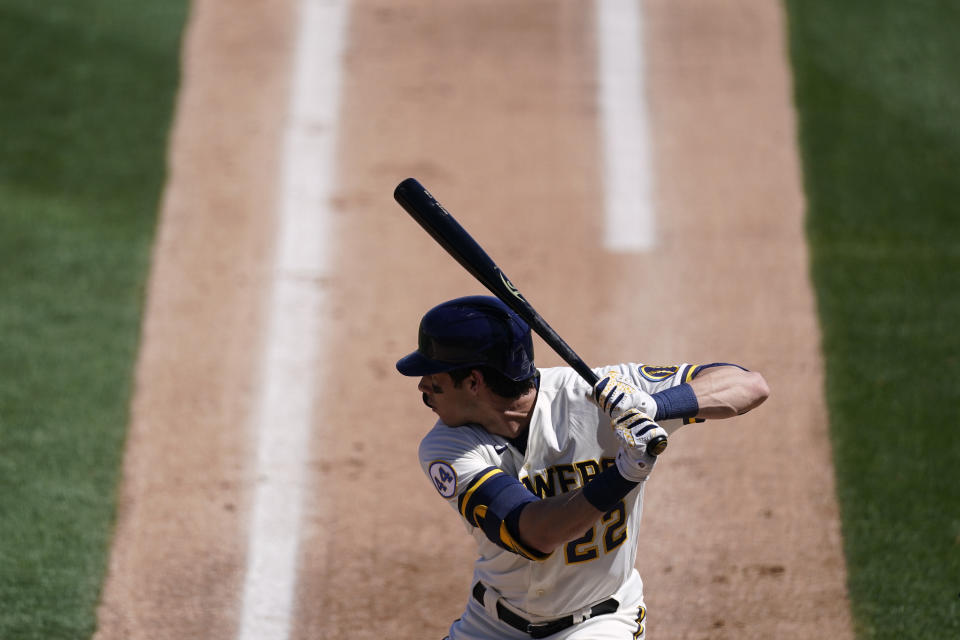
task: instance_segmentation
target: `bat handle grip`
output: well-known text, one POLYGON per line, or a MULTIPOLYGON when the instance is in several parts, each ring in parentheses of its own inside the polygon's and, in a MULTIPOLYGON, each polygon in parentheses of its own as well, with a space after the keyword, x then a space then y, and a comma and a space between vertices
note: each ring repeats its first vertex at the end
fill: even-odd
POLYGON ((668 437, 660 435, 654 438, 649 442, 647 444, 647 452, 653 456, 659 456, 666 448, 668 444, 668 437))
MULTIPOLYGON (((595 386, 599 378, 585 363, 577 358, 570 359, 570 363, 574 368, 591 386, 595 386)), ((646 449, 649 454, 655 457, 663 453, 667 447, 668 443, 668 437, 661 435, 652 439, 646 444, 646 449)))

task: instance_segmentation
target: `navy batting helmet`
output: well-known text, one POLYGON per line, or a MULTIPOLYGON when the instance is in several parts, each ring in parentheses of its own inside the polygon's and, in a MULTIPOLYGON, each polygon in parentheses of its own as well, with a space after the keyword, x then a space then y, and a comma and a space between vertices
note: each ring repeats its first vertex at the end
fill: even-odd
POLYGON ((411 376, 429 375, 466 367, 488 365, 514 381, 524 380, 534 375, 533 346, 530 328, 518 315, 497 298, 488 296, 466 296, 437 305, 424 315, 419 326, 418 349, 396 362, 397 370, 404 375, 411 376))

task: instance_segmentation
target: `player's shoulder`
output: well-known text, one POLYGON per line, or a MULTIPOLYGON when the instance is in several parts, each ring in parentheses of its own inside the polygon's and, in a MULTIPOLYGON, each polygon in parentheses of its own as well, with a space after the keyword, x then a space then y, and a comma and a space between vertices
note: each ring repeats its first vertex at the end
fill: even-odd
POLYGON ((491 467, 498 467, 501 462, 501 456, 507 447, 504 439, 494 435, 477 425, 467 425, 455 427, 448 426, 442 422, 437 422, 421 441, 419 448, 419 458, 422 469, 429 476, 440 495, 448 500, 452 499, 478 474, 491 467))
POLYGON ((437 421, 431 430, 426 433, 419 444, 419 455, 421 462, 440 458, 453 460, 467 456, 483 447, 501 444, 501 440, 478 425, 466 425, 455 427, 450 427, 441 421, 437 421))
POLYGON ((538 369, 539 378, 538 393, 541 395, 553 396, 562 390, 568 390, 572 388, 584 387, 588 386, 581 376, 573 369, 569 367, 551 367, 538 369))

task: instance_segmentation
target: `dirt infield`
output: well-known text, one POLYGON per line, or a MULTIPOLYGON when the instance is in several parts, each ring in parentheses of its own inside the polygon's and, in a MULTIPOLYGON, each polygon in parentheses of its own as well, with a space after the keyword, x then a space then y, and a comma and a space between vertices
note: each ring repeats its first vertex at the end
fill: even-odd
MULTIPOLYGON (((587 361, 596 365, 630 359, 655 363, 734 361, 764 373, 774 393, 764 407, 735 422, 697 425, 678 432, 648 489, 639 565, 646 584, 651 639, 852 638, 826 429, 818 339, 802 232, 803 206, 780 3, 719 0, 648 0, 644 5, 659 245, 643 255, 609 255, 600 244, 601 165, 595 98, 596 47, 592 3, 407 0, 364 0, 351 3, 335 194, 336 277, 322 283, 331 301, 323 319, 325 345, 309 467, 312 497, 305 507, 292 638, 441 638, 464 607, 474 550, 455 514, 436 496, 415 461, 418 438, 432 424, 411 381, 396 374, 392 363, 414 345, 416 324, 424 309, 446 298, 482 290, 392 203, 392 188, 406 176, 419 177, 465 222, 547 319, 587 361)), ((97 639, 235 638, 239 622, 254 474, 250 411, 258 380, 276 211, 281 146, 297 15, 295 2, 252 2, 240 13, 225 0, 197 0, 185 41, 184 80, 171 147, 171 166, 154 261, 114 548, 97 639)), ((538 341, 538 365, 560 364, 538 341)))

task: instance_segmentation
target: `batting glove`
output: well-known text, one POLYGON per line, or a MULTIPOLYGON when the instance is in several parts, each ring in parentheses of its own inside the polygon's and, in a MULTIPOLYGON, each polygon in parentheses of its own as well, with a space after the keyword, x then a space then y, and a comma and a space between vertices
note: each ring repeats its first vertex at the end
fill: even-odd
POLYGON ((646 455, 648 443, 660 436, 667 437, 668 433, 647 415, 637 409, 629 409, 610 423, 622 448, 634 451, 641 451, 646 455))
POLYGON ((610 371, 597 382, 593 389, 591 398, 596 405, 615 421, 623 415, 628 409, 637 409, 652 419, 656 418, 657 408, 656 401, 647 393, 631 384, 628 379, 615 371, 610 371))
POLYGON ((646 452, 646 444, 659 436, 667 437, 667 432, 654 421, 657 410, 657 403, 649 394, 633 385, 623 376, 615 371, 610 371, 596 383, 590 399, 610 417, 612 426, 622 445, 630 449, 639 449, 646 452))
POLYGON ((641 482, 647 479, 654 467, 658 458, 647 454, 645 448, 641 449, 621 447, 617 454, 615 463, 620 474, 627 480, 634 482, 641 482))

